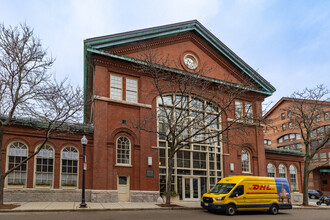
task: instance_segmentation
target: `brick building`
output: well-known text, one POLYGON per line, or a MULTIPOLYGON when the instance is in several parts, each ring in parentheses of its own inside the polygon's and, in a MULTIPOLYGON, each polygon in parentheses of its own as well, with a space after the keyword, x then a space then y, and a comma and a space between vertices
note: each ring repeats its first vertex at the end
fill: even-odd
MULTIPOLYGON (((266 148, 266 154, 268 149, 270 150, 273 148, 280 149, 284 149, 288 152, 301 152, 305 152, 303 141, 300 133, 299 128, 295 127, 290 120, 292 114, 286 110, 292 105, 293 99, 284 97, 277 102, 264 116, 269 121, 269 125, 265 131, 265 137, 264 144, 266 148)), ((330 167, 328 163, 313 171, 309 177, 309 188, 321 190, 327 194, 330 194, 330 167)), ((316 147, 320 138, 322 138, 325 132, 330 129, 330 118, 329 114, 330 110, 330 102, 323 102, 322 106, 323 110, 323 113, 317 116, 316 122, 314 126, 315 128, 311 135, 312 140, 311 147, 316 147)), ((314 156, 311 166, 318 166, 325 163, 330 160, 330 143, 328 142, 322 150, 314 156)), ((273 164, 276 171, 276 176, 279 176, 279 162, 274 162, 273 164)), ((297 172, 303 173, 303 167, 295 166, 297 172)))
MULTIPOLYGON (((87 146, 86 201, 101 202, 134 201, 155 201, 164 190, 167 167, 168 149, 167 142, 161 136, 130 126, 130 122, 139 123, 149 116, 157 114, 157 109, 160 105, 158 95, 153 93, 154 86, 147 74, 136 67, 148 64, 139 56, 148 49, 156 50, 173 60, 177 60, 177 65, 162 67, 172 74, 195 74, 202 63, 214 67, 204 79, 210 81, 214 85, 229 84, 246 92, 231 103, 229 111, 222 115, 215 126, 215 130, 240 117, 254 116, 261 117, 262 108, 260 103, 274 92, 275 88, 204 27, 197 20, 185 22, 123 33, 93 38, 84 41, 84 77, 85 99, 92 97, 93 103, 85 106, 85 123, 89 124, 87 131, 82 124, 71 133, 60 134, 49 142, 49 147, 43 153, 44 164, 39 166, 32 159, 26 166, 7 178, 5 198, 6 201, 39 201, 79 201, 81 182, 81 169, 82 151, 79 141, 83 134, 86 134, 89 142, 87 146), (46 168, 40 171, 39 167, 46 168), (249 82, 248 87, 244 82, 249 82)), ((221 142, 195 144, 191 142, 175 156, 174 175, 172 186, 173 190, 179 193, 182 200, 196 200, 220 179, 232 175, 252 175, 267 176, 266 164, 271 161, 283 160, 288 167, 293 163, 296 169, 297 185, 301 184, 299 174, 301 167, 301 155, 283 150, 265 150, 263 128, 253 119, 237 121, 250 134, 239 140, 234 130, 225 134, 234 141, 236 146, 221 142)), ((14 125, 7 129, 5 133, 4 145, 8 147, 2 151, 4 167, 8 167, 13 160, 35 151, 42 136, 35 132, 36 127, 24 124, 14 125)), ((207 107, 194 110, 205 116, 215 114, 221 107, 220 103, 208 103, 208 97, 199 96, 198 101, 202 106, 218 106, 210 109, 207 107)), ((161 121, 156 119, 150 121, 150 129, 159 130, 161 121)), ((169 100, 175 99, 175 94, 168 94, 169 100)), ((187 95, 186 99, 191 100, 197 98, 187 95)), ((168 103, 169 108, 174 104, 168 103)))

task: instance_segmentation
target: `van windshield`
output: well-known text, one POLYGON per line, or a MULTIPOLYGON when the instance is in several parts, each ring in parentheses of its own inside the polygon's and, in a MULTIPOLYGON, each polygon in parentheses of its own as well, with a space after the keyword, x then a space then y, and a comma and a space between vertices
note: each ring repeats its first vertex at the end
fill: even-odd
POLYGON ((235 186, 237 184, 221 183, 216 185, 209 191, 211 193, 226 194, 230 192, 235 186))

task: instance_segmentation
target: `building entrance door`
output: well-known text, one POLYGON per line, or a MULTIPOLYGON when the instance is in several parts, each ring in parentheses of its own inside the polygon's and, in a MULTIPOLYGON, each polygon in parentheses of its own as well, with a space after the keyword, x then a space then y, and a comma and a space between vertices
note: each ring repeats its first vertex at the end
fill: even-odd
POLYGON ((118 176, 117 188, 118 192, 118 201, 121 202, 129 202, 130 197, 129 194, 130 190, 129 185, 130 187, 129 180, 129 176, 118 176))
POLYGON ((196 201, 200 200, 200 182, 200 178, 194 177, 187 177, 183 178, 182 186, 183 194, 182 192, 183 200, 190 201, 196 201))

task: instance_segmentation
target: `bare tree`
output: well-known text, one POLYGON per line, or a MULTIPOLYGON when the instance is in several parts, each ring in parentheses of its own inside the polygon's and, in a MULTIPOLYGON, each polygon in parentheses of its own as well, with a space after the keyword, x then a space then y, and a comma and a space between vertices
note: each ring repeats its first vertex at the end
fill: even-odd
POLYGON ((252 126, 254 122, 252 108, 252 101, 243 113, 243 107, 237 111, 235 116, 235 100, 243 95, 248 93, 247 87, 243 85, 239 85, 223 80, 215 80, 206 76, 213 68, 205 64, 200 64, 198 69, 191 72, 179 70, 176 63, 167 56, 160 54, 155 50, 147 50, 140 57, 143 62, 138 68, 141 73, 147 75, 151 82, 154 88, 149 94, 153 97, 157 97, 157 110, 156 114, 143 119, 139 125, 134 125, 134 127, 148 132, 156 132, 160 140, 166 140, 168 148, 168 153, 166 185, 166 204, 171 204, 171 183, 173 174, 174 156, 179 150, 188 145, 206 143, 212 145, 222 142, 229 143, 228 130, 235 130, 237 138, 245 136, 247 131, 241 128, 252 126), (151 124, 158 121, 158 128, 155 129, 151 124))
POLYGON ((312 171, 328 163, 328 162, 316 165, 312 161, 313 157, 323 148, 330 138, 330 129, 325 129, 324 133, 320 136, 312 135, 316 133, 316 129, 320 126, 319 119, 324 113, 325 108, 329 108, 330 105, 329 100, 329 91, 323 85, 319 85, 314 88, 310 89, 306 88, 301 92, 296 92, 292 94, 290 104, 287 108, 283 109, 291 114, 290 122, 299 129, 301 137, 302 137, 305 150, 304 162, 303 185, 303 205, 308 205, 308 186, 309 176, 312 171), (319 144, 315 147, 312 146, 312 142, 317 140, 319 144))
POLYGON ((68 122, 74 122, 79 121, 83 104, 83 98, 81 89, 72 87, 64 80, 60 82, 56 82, 48 72, 54 62, 54 58, 47 58, 47 52, 42 47, 40 40, 34 36, 32 29, 25 24, 13 28, 10 25, 7 29, 3 24, 0 24, 0 125, 0 152, 2 152, 3 146, 3 139, 6 127, 15 124, 16 118, 30 118, 42 124, 35 129, 40 129, 40 132, 44 134, 43 142, 37 151, 3 173, 2 162, 2 157, 0 157, 0 204, 3 204, 4 180, 9 174, 21 166, 38 153, 46 143, 56 132, 65 130, 68 122))

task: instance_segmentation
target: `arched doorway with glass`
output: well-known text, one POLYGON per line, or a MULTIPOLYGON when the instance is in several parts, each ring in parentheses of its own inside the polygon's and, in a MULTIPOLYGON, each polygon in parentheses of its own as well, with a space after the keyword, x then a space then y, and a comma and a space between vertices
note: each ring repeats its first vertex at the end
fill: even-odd
MULTIPOLYGON (((213 139, 210 141, 199 142, 199 136, 195 136, 188 142, 183 144, 180 150, 174 155, 174 163, 172 179, 172 192, 179 194, 181 200, 191 201, 194 200, 199 200, 203 194, 216 184, 222 177, 222 147, 220 141, 220 137, 216 137, 216 141, 213 139)), ((175 100, 178 99, 177 95, 170 95, 166 96, 163 96, 163 101, 158 100, 158 108, 175 108, 173 117, 176 117, 176 114, 186 114, 189 121, 191 117, 200 117, 207 121, 218 113, 218 108, 204 100, 199 98, 188 96, 180 97, 178 98, 187 100, 188 104, 183 107, 182 105, 175 105, 175 100)), ((168 127, 163 115, 158 113, 158 127, 159 133, 158 137, 159 159, 160 187, 160 194, 165 193, 166 189, 166 178, 168 171, 168 160, 169 148, 165 135, 161 134, 167 132, 168 127)), ((208 133, 220 128, 220 121, 215 119, 215 122, 207 129, 203 135, 208 135, 208 133)), ((192 132, 194 128, 190 128, 185 132, 192 132)))

